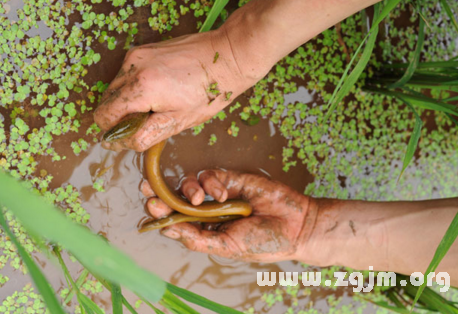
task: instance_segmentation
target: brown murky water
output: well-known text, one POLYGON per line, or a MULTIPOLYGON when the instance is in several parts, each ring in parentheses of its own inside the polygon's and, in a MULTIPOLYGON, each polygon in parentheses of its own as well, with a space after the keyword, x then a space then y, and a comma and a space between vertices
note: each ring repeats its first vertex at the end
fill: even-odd
MULTIPOLYGON (((143 155, 130 151, 118 153, 105 150, 98 144, 78 156, 74 155, 69 144, 82 136, 70 133, 55 140, 53 145, 59 153, 68 156, 64 162, 52 162, 48 157, 42 157, 38 169, 45 169, 54 176, 51 187, 69 183, 76 187, 81 193, 83 207, 91 214, 89 225, 93 231, 104 234, 110 242, 131 256, 141 265, 166 280, 228 306, 243 310, 253 307, 259 312, 267 311, 280 312, 286 311, 280 305, 268 310, 260 299, 262 294, 276 288, 256 286, 256 271, 302 271, 301 267, 295 261, 273 264, 254 264, 238 262, 189 251, 180 244, 162 236, 158 232, 138 233, 137 224, 146 216, 145 209, 146 198, 138 191, 143 178, 143 155), (105 193, 96 192, 92 187, 93 183, 99 176, 104 179, 105 193)), ((189 172, 218 167, 263 175, 287 184, 302 192, 307 184, 313 179, 304 166, 299 165, 288 173, 283 172, 281 158, 286 141, 266 119, 254 126, 247 126, 234 114, 223 121, 215 121, 207 126, 198 137, 188 130, 170 139, 162 158, 162 168, 167 181, 171 187, 176 187, 181 177, 189 172), (229 136, 227 130, 233 120, 241 121, 237 124, 240 129, 238 137, 229 136), (211 134, 217 135, 217 142, 213 146, 207 145, 211 134)), ((107 51, 104 45, 95 42, 92 48, 104 56, 102 62, 89 68, 87 79, 89 85, 99 81, 110 82, 118 72, 126 51, 121 49, 125 38, 120 36, 116 51, 107 51)), ((140 9, 132 16, 139 24, 135 45, 159 41, 166 38, 150 30, 147 20, 149 14, 148 9, 140 9)), ((35 258, 57 291, 67 286, 59 268, 39 253, 35 258)), ((7 266, 1 272, 12 279, 2 288, 2 295, 6 296, 22 288, 30 279, 7 266)), ((180 19, 180 25, 166 35, 174 37, 195 32, 196 19, 189 14, 180 19)), ((109 293, 103 293, 95 297, 95 301, 110 308, 109 293)), ((312 98, 303 87, 300 92, 290 96, 302 101, 312 98)), ((93 123, 91 114, 82 116, 82 130, 93 123)), ((67 259, 70 270, 75 277, 81 272, 81 268, 67 259)), ((11 1, 11 19, 15 19, 14 12, 23 5, 18 1, 11 1)), ((76 14, 70 16, 69 25, 81 22, 80 16, 76 14)), ((36 32, 46 38, 50 36, 49 29, 44 27, 36 32)), ((108 13, 111 6, 98 5, 96 11, 108 13)), ((133 304, 137 298, 125 290, 127 297, 133 304)), ((302 298, 304 303, 319 298, 310 296, 302 298)), ((151 313, 150 309, 140 308, 139 313, 151 313)), ((73 95, 69 100, 79 99, 82 95, 73 95)), ((241 96, 238 101, 246 101, 246 96, 241 96)), ((203 313, 210 312, 203 309, 198 309, 203 313)))
MULTIPOLYGON (((228 306, 244 311, 254 306, 256 313, 284 313, 290 304, 278 304, 269 309, 260 297, 266 292, 273 292, 276 287, 259 287, 256 283, 256 271, 303 271, 301 265, 293 261, 271 264, 243 263, 190 251, 179 243, 161 236, 157 231, 140 234, 137 230, 138 223, 146 216, 145 207, 146 199, 139 190, 143 177, 143 155, 130 151, 118 153, 104 150, 98 143, 79 156, 74 156, 69 144, 82 136, 71 133, 55 140, 53 145, 59 153, 67 156, 67 160, 55 163, 44 157, 39 165, 54 176, 51 186, 56 187, 69 182, 81 192, 83 206, 91 215, 89 226, 95 232, 99 232, 106 236, 110 242, 128 254, 143 267, 157 274, 165 280, 228 306), (96 192, 93 188, 93 183, 99 176, 104 179, 105 192, 96 192)), ((180 179, 187 173, 218 167, 263 175, 287 184, 302 193, 313 178, 301 163, 286 173, 282 170, 282 149, 287 142, 266 119, 254 126, 245 126, 234 113, 223 121, 216 120, 207 126, 198 137, 188 130, 170 139, 162 156, 162 170, 170 187, 176 187, 180 179), (239 135, 234 138, 226 132, 232 121, 238 121, 239 135), (212 147, 208 143, 211 134, 217 135, 217 141, 212 147)), ((95 42, 92 48, 104 56, 102 62, 89 68, 87 79, 89 86, 98 81, 109 82, 116 76, 126 51, 122 49, 126 38, 120 36, 116 51, 108 51, 104 45, 95 42)), ((147 21, 149 10, 144 8, 136 11, 133 17, 139 24, 135 45, 157 42, 169 36, 177 36, 196 32, 196 20, 190 13, 180 19, 180 25, 164 36, 151 31, 147 21)), ((44 256, 37 254, 34 258, 43 266, 46 276, 57 290, 67 286, 59 268, 47 260, 44 256)), ((7 266, 1 271, 11 279, 2 289, 0 299, 23 287, 30 279, 7 266)), ((299 309, 312 301, 315 309, 325 312, 330 308, 323 297, 329 293, 318 287, 308 296, 299 296, 299 309)), ((300 101, 304 103, 313 103, 317 97, 308 93, 304 87, 299 87, 299 92, 284 97, 286 102, 300 101)), ((108 293, 103 293, 95 297, 95 301, 106 306, 109 314, 110 302, 108 293)), ((91 113, 82 117, 82 131, 93 123, 91 113)), ((81 267, 68 261, 68 265, 75 278, 81 271, 81 267)), ((96 11, 109 13, 110 5, 98 5, 96 11)), ((71 15, 69 24, 81 22, 79 15, 71 15)), ((44 27, 38 31, 45 38, 50 36, 48 28, 44 27)), ((132 305, 137 298, 128 292, 124 291, 132 305)), ((142 307, 138 313, 151 313, 150 309, 142 307)), ((238 100, 243 102, 247 99, 243 94, 238 100)), ((210 313, 203 309, 197 309, 202 313, 210 313)), ((10 12, 14 12, 18 7, 12 7, 10 12)), ((21 1, 9 1, 17 4, 21 1)))

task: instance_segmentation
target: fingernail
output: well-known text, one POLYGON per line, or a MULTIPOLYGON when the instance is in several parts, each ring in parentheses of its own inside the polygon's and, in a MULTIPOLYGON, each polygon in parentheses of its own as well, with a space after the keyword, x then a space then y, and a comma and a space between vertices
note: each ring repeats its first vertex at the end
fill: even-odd
POLYGON ((220 200, 222 196, 223 193, 224 192, 218 189, 215 189, 214 192, 215 198, 216 200, 220 200))
POLYGON ((176 240, 180 238, 180 234, 176 231, 172 229, 166 229, 161 231, 162 235, 163 235, 172 239, 174 239, 176 240))
POLYGON ((193 201, 192 200, 196 192, 196 189, 192 188, 191 188, 187 191, 189 196, 189 200, 193 201))

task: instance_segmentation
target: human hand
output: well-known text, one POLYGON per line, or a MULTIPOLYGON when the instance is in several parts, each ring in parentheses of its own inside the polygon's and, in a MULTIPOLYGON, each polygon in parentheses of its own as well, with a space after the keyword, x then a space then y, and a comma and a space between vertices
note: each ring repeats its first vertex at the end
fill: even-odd
POLYGON ((121 69, 104 94, 94 116, 95 121, 102 130, 106 131, 112 128, 126 115, 137 112, 154 112, 139 131, 131 137, 111 143, 103 142, 103 147, 114 150, 131 149, 143 151, 165 139, 186 129, 202 123, 210 118, 229 104, 232 100, 251 86, 266 73, 246 75, 240 71, 239 64, 232 54, 232 50, 224 31, 218 30, 210 32, 190 35, 158 43, 144 45, 130 50, 127 54, 121 69))
MULTIPOLYGON (((299 193, 287 186, 260 176, 221 170, 209 170, 201 173, 198 178, 194 174, 187 177, 182 181, 181 190, 194 206, 203 203, 206 193, 219 202, 223 202, 228 199, 243 198, 253 206, 253 213, 250 217, 223 223, 214 230, 206 230, 204 225, 185 223, 176 224, 162 229, 161 233, 170 238, 181 241, 188 249, 209 254, 213 254, 228 258, 253 262, 273 262, 285 260, 299 259, 298 250, 307 240, 312 230, 315 219, 316 211, 310 198, 299 193)), ((152 216, 157 219, 170 215, 174 211, 158 198, 153 197, 148 200, 147 207, 152 216)), ((148 187, 143 190, 145 195, 151 194, 146 191, 148 187)))

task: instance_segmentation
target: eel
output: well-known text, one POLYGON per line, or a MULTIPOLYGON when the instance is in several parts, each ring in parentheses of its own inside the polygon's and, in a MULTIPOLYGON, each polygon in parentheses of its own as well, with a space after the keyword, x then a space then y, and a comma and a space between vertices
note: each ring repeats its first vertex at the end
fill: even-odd
MULTIPOLYGON (((147 150, 145 157, 145 166, 147 179, 152 189, 159 198, 167 205, 174 210, 178 212, 164 218, 155 220, 150 220, 142 224, 139 230, 141 232, 158 229, 178 223, 185 222, 205 222, 218 223, 249 216, 252 212, 252 208, 250 204, 241 200, 231 200, 221 203, 215 201, 207 202, 197 206, 191 204, 171 191, 164 180, 160 167, 160 157, 167 141, 166 139, 147 150)), ((143 125, 150 113, 139 113, 128 116, 110 130, 104 134, 103 139, 108 142, 114 142, 129 137, 137 132, 143 125)))

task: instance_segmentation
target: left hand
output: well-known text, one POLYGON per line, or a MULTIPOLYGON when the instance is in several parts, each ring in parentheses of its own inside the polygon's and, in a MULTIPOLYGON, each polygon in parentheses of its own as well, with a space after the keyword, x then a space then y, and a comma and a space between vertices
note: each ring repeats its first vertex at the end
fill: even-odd
MULTIPOLYGON (((313 213, 314 208, 310 207, 310 198, 297 192, 285 185, 260 176, 221 170, 209 170, 200 174, 199 179, 194 175, 188 176, 182 183, 181 190, 193 205, 200 205, 204 200, 205 194, 212 196, 216 201, 223 202, 228 199, 241 198, 249 202, 253 208, 253 214, 249 217, 220 224, 216 230, 206 230, 202 224, 180 223, 162 229, 161 233, 170 238, 180 241, 189 249, 205 253, 218 255, 222 257, 253 262, 273 262, 287 260, 298 259, 297 253, 299 245, 306 242, 314 224, 308 220, 307 214, 313 213)), ((147 207, 152 216, 157 219, 166 217, 174 211, 158 198, 153 197, 148 200, 147 207)), ((144 190, 144 194, 152 195, 144 190)))

